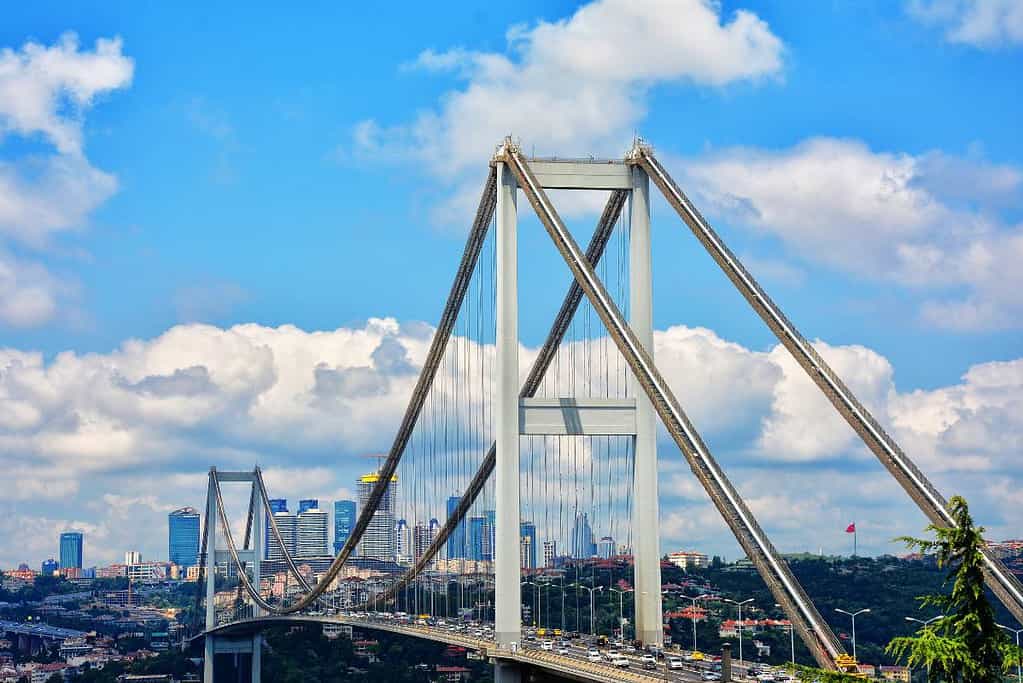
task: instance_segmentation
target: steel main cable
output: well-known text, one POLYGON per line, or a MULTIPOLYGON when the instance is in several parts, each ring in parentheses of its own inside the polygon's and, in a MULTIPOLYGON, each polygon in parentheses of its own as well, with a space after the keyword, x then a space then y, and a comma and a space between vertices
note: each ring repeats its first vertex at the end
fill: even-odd
MULTIPOLYGON (((483 461, 454 510, 449 516, 421 560, 399 580, 397 584, 382 595, 385 602, 405 585, 412 576, 430 561, 464 517, 491 476, 496 463, 496 443, 492 443, 483 461)), ((583 296, 583 292, 577 283, 573 280, 545 341, 535 360, 519 394, 520 398, 531 398, 540 386, 548 369, 558 350, 583 296)), ((615 190, 610 196, 586 252, 586 258, 595 264, 600 261, 628 195, 627 191, 615 190)))
MULTIPOLYGON (((496 170, 491 167, 483 192, 474 222, 468 238, 460 265, 425 362, 402 421, 389 453, 378 474, 378 479, 372 490, 348 539, 318 583, 310 589, 293 605, 275 608, 262 600, 257 591, 251 590, 251 583, 244 581, 254 601, 273 615, 282 615, 298 612, 312 604, 332 583, 363 536, 385 494, 414 428, 437 371, 466 291, 496 205, 496 170)), ((240 566, 236 551, 232 551, 232 560, 240 566)))
MULTIPOLYGON (((826 362, 791 322, 713 229, 654 156, 649 146, 637 143, 627 157, 627 162, 642 167, 699 241, 755 311, 853 429, 920 508, 932 523, 945 527, 955 527, 955 522, 948 510, 945 499, 826 362)), ((987 583, 1016 619, 1023 622, 1023 585, 988 548, 983 548, 987 583)))
POLYGON ((740 543, 758 568, 773 594, 786 609, 792 620, 799 623, 801 636, 820 666, 831 669, 835 668, 834 660, 844 652, 838 640, 810 601, 787 565, 782 561, 740 496, 712 455, 632 329, 624 319, 518 150, 510 141, 506 140, 496 158, 508 165, 550 236, 610 334, 671 435, 740 543))

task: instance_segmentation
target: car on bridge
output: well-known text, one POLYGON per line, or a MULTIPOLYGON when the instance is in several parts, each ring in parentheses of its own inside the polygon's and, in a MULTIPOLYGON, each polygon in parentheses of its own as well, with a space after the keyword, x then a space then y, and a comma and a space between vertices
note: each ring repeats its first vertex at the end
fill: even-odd
POLYGON ((684 668, 683 660, 676 656, 671 656, 667 658, 667 668, 674 670, 680 670, 684 668))
POLYGON ((641 662, 644 669, 657 669, 657 658, 650 654, 644 654, 641 658, 641 662))
POLYGON ((629 659, 622 655, 617 655, 611 659, 610 663, 614 666, 618 668, 626 668, 630 666, 629 659))
POLYGON ((598 663, 603 662, 600 653, 596 650, 592 649, 587 652, 587 661, 592 662, 598 663))

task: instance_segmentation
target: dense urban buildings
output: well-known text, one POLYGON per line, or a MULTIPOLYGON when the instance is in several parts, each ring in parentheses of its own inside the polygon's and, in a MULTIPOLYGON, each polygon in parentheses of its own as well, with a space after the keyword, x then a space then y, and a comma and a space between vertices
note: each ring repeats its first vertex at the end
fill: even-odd
POLYGON ((302 508, 304 503, 314 503, 318 502, 313 500, 300 502, 300 511, 297 517, 296 556, 301 558, 320 557, 328 554, 329 519, 327 512, 321 510, 316 506, 302 508))
POLYGON ((340 552, 345 542, 347 541, 356 522, 357 510, 355 501, 349 500, 340 500, 334 502, 334 553, 336 554, 340 552))
POLYGON ((55 559, 51 558, 41 562, 41 574, 45 576, 52 576, 59 570, 59 563, 55 559))
POLYGON ((169 513, 168 518, 168 561, 179 566, 192 566, 198 564, 200 528, 200 519, 199 512, 193 507, 184 507, 169 513))
POLYGON ((124 559, 124 564, 129 566, 141 564, 142 560, 141 553, 138 551, 130 550, 125 552, 124 559))
MULTIPOLYGON (((358 556, 393 561, 396 557, 395 511, 397 500, 398 476, 393 476, 358 546, 358 556)), ((359 478, 357 485, 360 508, 365 509, 373 489, 380 478, 379 473, 370 473, 359 478)))
POLYGON ((72 531, 61 533, 59 543, 59 559, 60 567, 65 570, 72 569, 81 569, 83 565, 83 552, 84 538, 82 532, 72 531))

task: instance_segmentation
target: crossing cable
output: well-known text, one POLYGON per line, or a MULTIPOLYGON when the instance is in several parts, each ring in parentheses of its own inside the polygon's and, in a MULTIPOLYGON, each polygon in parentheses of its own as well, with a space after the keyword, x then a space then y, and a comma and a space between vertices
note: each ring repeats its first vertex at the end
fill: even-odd
POLYGON ((201 543, 199 557, 199 562, 196 586, 196 594, 194 602, 192 619, 193 619, 192 627, 194 632, 199 631, 199 619, 201 602, 205 592, 204 582, 207 563, 207 550, 209 516, 204 514, 203 517, 203 526, 201 543))
MULTIPOLYGON (((654 156, 649 146, 637 143, 626 159, 627 163, 640 166, 646 171, 670 204, 734 285, 842 416, 934 525, 952 529, 955 525, 944 498, 912 461, 785 315, 713 229, 654 156)), ((1023 624, 1023 585, 988 548, 983 547, 986 583, 1016 619, 1023 624)))
MULTIPOLYGON (((577 282, 573 280, 546 339, 535 360, 519 394, 519 398, 530 398, 535 394, 554 358, 581 302, 583 293, 577 282)), ((414 574, 420 563, 424 564, 432 558, 463 519, 490 478, 496 463, 496 443, 492 443, 481 465, 466 489, 454 511, 449 516, 421 560, 381 597, 385 600, 390 599, 414 574)), ((599 263, 628 195, 627 191, 615 190, 610 196, 586 252, 586 257, 590 263, 599 263)))
POLYGON ((644 349, 635 333, 624 319, 516 147, 508 139, 494 158, 506 163, 580 285, 603 322, 665 426, 742 546, 756 566, 776 599, 783 605, 807 646, 821 667, 835 669, 834 660, 844 652, 837 638, 809 600, 788 567, 780 557, 682 409, 670 388, 657 369, 649 352, 644 349))

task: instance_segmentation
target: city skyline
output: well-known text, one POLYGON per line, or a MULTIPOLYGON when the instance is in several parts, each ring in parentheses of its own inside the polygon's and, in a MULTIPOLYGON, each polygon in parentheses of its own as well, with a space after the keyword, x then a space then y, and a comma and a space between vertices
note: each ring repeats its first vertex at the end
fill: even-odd
MULTIPOLYGON (((1023 521, 1014 493, 1023 486, 1023 470, 1013 455, 1023 429, 1020 273, 1016 268, 1023 192, 1019 40, 998 22, 974 26, 949 2, 947 13, 926 12, 929 1, 794 5, 758 1, 685 5, 699 21, 666 21, 667 5, 586 3, 555 7, 532 1, 490 9, 473 24, 458 7, 409 10, 387 23, 392 42, 359 35, 336 46, 326 27, 348 19, 341 9, 295 9, 291 19, 304 29, 277 36, 276 18, 255 7, 248 25, 256 35, 226 61, 216 31, 194 35, 186 55, 171 51, 172 8, 113 16, 100 5, 19 4, 0 28, 4 68, 0 104, 0 160, 9 212, 0 213, 0 261, 4 274, 0 392, 11 420, 0 426, 0 456, 13 495, 0 502, 0 563, 50 556, 60 530, 83 529, 98 562, 110 562, 140 540, 144 557, 161 555, 166 512, 202 498, 206 468, 264 466, 273 496, 358 500, 351 482, 366 468, 361 456, 388 449, 442 302, 493 146, 510 133, 538 155, 621 157, 636 134, 648 141, 740 257, 941 491, 961 493, 996 537, 1015 536, 1023 521), (669 57, 652 73, 647 60, 624 59, 610 78, 599 59, 577 61, 544 47, 570 41, 586 25, 595 44, 626 45, 645 26, 688 27, 693 37, 655 33, 649 48, 669 57), (276 68, 265 74, 256 107, 247 63, 260 63, 263 31, 283 41, 276 68), (546 121, 505 104, 516 97, 545 102, 565 120, 557 138, 546 121), (53 79, 42 78, 49 59, 64 66, 53 79), (749 126, 750 111, 762 112, 763 125, 749 126)), ((786 358, 659 198, 653 210, 654 350, 671 385, 782 551, 844 550, 839 523, 857 518, 862 552, 898 552, 894 537, 918 531, 921 516, 786 358), (679 297, 678 267, 697 296, 679 297)), ((670 442, 663 441, 659 465, 664 517, 658 529, 664 547, 693 543, 730 557, 738 550, 670 442)), ((524 265, 520 320, 523 355, 536 353, 567 275, 542 231, 522 230, 524 265)), ((601 202, 594 197, 567 208, 565 218, 578 236, 591 229, 601 202)), ((233 17, 223 7, 208 9, 209 26, 230 25, 233 17)))

